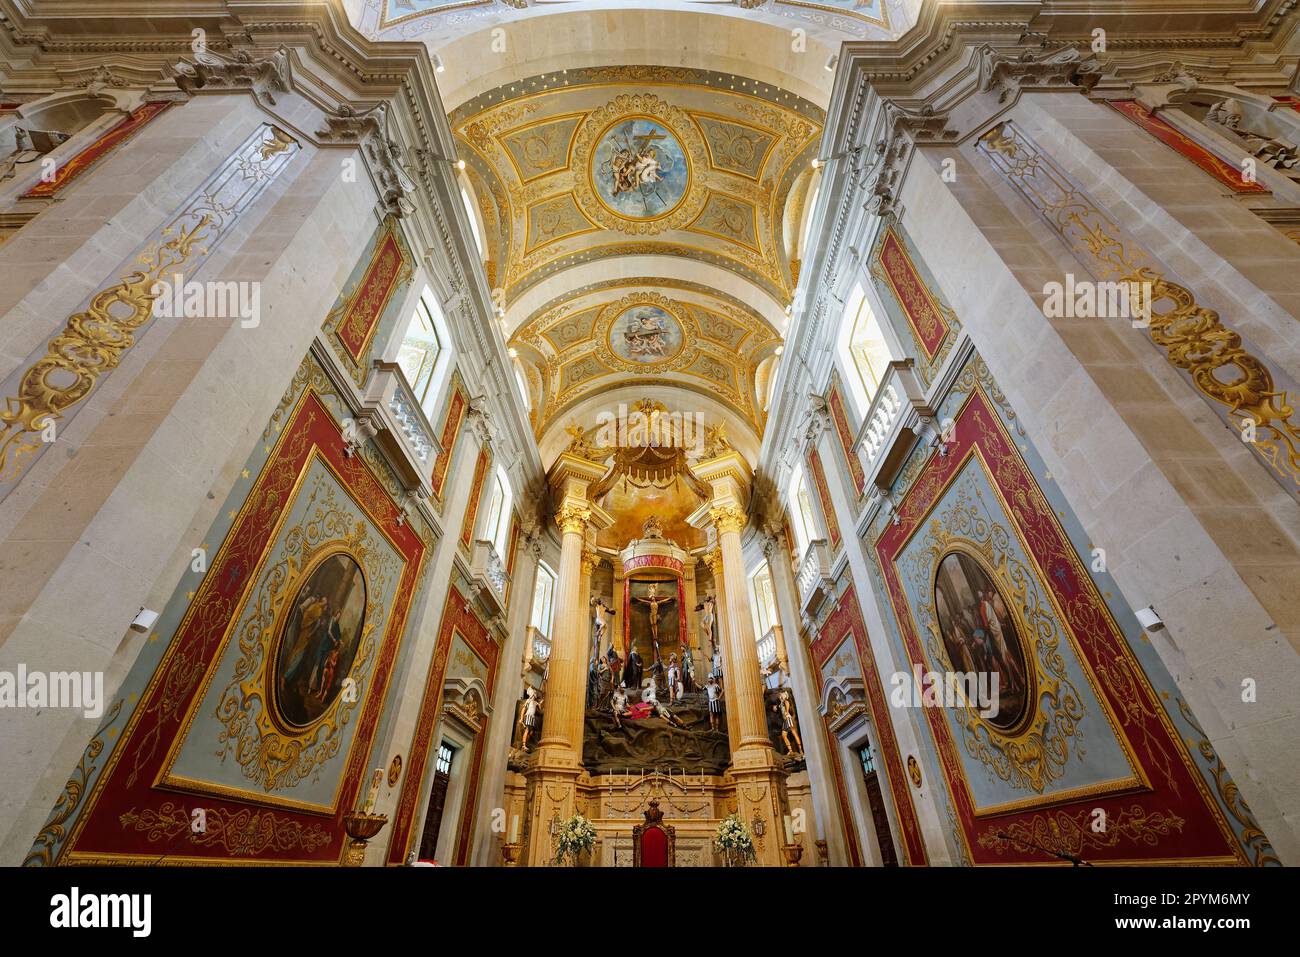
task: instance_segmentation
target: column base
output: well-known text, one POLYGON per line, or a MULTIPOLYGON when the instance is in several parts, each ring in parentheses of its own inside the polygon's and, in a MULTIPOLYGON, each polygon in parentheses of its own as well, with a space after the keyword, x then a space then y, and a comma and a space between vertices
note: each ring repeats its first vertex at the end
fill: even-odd
POLYGON ((775 751, 769 747, 742 747, 733 753, 733 761, 729 772, 736 784, 737 815, 750 827, 755 847, 757 866, 783 867, 787 863, 783 852, 784 836, 784 791, 786 774, 781 768, 775 751))
POLYGON ((543 746, 536 753, 535 761, 525 774, 531 803, 530 822, 526 851, 521 862, 531 867, 552 866, 555 861, 555 850, 551 836, 552 822, 558 823, 568 820, 576 811, 576 783, 584 772, 578 753, 566 747, 558 746, 543 746))

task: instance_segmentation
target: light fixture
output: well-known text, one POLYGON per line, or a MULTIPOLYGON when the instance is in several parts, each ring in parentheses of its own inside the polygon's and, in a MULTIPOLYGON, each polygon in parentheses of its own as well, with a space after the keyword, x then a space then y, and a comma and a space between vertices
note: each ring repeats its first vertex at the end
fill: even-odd
POLYGON ((510 347, 508 350, 508 354, 511 359, 518 358, 518 352, 516 348, 510 347))
POLYGON ((1145 608, 1137 610, 1135 614, 1140 625, 1147 631, 1157 631, 1162 630, 1165 626, 1163 621, 1153 607, 1149 605, 1145 608))
POLYGON ((829 72, 834 72, 838 62, 838 54, 832 54, 826 62, 825 69, 829 72))
POLYGON ((466 163, 464 159, 457 159, 455 162, 456 168, 462 172, 466 167, 466 163))
POLYGON ((780 357, 783 353, 784 349, 784 345, 778 345, 774 351, 774 356, 780 357))
POLYGON ((436 73, 441 73, 445 71, 445 66, 441 58, 438 54, 433 54, 432 58, 436 73))
POLYGON ((158 613, 146 608, 141 607, 138 613, 130 624, 130 629, 141 633, 149 631, 160 617, 158 613))

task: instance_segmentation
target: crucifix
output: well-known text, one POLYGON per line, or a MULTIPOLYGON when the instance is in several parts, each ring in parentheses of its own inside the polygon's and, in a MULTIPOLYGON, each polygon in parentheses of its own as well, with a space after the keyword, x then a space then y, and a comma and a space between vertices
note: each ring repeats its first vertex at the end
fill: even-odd
POLYGON ((660 662, 659 639, 659 605, 675 602, 675 598, 659 596, 657 590, 658 582, 651 582, 646 597, 631 596, 636 601, 649 605, 649 618, 651 634, 656 662, 660 662))

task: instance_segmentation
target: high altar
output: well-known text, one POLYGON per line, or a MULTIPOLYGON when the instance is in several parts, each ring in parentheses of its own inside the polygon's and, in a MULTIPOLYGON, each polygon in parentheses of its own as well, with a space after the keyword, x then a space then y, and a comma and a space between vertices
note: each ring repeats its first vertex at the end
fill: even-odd
POLYGON ((798 755, 784 754, 767 729, 772 708, 760 672, 738 538, 748 493, 738 453, 718 433, 692 461, 681 446, 653 444, 598 448, 576 429, 573 440, 556 462, 551 478, 563 540, 554 646, 546 670, 542 737, 534 751, 515 750, 507 786, 507 820, 522 820, 507 853, 532 867, 554 863, 555 833, 576 812, 593 821, 599 838, 584 862, 594 866, 632 866, 637 857, 634 837, 656 822, 671 831, 674 863, 685 867, 721 864, 712 842, 721 819, 736 813, 750 827, 758 863, 779 864, 804 850, 785 826, 793 815, 811 815, 807 776, 798 755), (713 674, 723 703, 711 721, 707 684, 713 674), (573 591, 564 590, 566 559, 580 572, 573 591), (615 701, 620 689, 627 697, 626 711, 615 701))

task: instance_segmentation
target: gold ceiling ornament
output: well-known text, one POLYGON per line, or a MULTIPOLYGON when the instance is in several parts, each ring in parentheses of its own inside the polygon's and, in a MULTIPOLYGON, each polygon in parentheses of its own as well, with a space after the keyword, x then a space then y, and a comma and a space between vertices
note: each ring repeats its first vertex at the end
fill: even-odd
POLYGON ((1003 122, 980 138, 977 145, 995 169, 1022 195, 1071 249, 1081 253, 1097 278, 1126 285, 1136 304, 1143 298, 1151 316, 1147 331, 1153 343, 1163 350, 1169 363, 1186 374, 1196 388, 1293 497, 1300 497, 1300 427, 1286 382, 1279 383, 1266 361, 1249 351, 1240 333, 1223 323, 1218 312, 1199 304, 1192 290, 1169 279, 1146 250, 1126 238, 1119 227, 1035 144, 1010 122, 1003 122), (1156 311, 1160 303, 1169 303, 1165 311, 1156 311), (1144 288, 1150 291, 1144 298, 1138 292, 1144 288))
POLYGON ((693 363, 698 355, 697 343, 699 332, 692 314, 672 299, 655 292, 634 292, 601 309, 593 330, 594 351, 599 360, 611 369, 632 373, 680 371, 693 363), (639 316, 645 316, 645 325, 662 320, 663 328, 640 329, 641 324, 634 321, 639 316), (628 343, 629 337, 638 337, 645 343, 637 353, 628 343))
POLYGON ((601 451, 588 437, 587 432, 579 423, 571 422, 564 430, 570 436, 570 440, 564 451, 568 454, 576 457, 598 462, 608 457, 607 451, 601 451))
POLYGON ((735 505, 723 505, 710 508, 709 513, 710 519, 717 527, 720 534, 731 532, 740 532, 746 525, 746 515, 744 510, 735 505))
POLYGON ((707 196, 707 191, 699 187, 698 177, 710 166, 706 146, 695 125, 684 111, 651 94, 623 94, 589 114, 579 130, 573 149, 574 184, 580 207, 586 216, 605 228, 632 235, 654 235, 673 229, 683 228, 697 217, 707 196), (596 182, 602 174, 596 154, 600 145, 620 123, 639 120, 660 127, 676 140, 686 165, 686 179, 680 197, 669 195, 665 210, 640 218, 621 214, 612 207, 607 197, 609 190, 596 182))
POLYGON ((592 510, 588 507, 571 501, 563 504, 556 513, 555 522, 564 534, 583 534, 592 515, 592 510))

